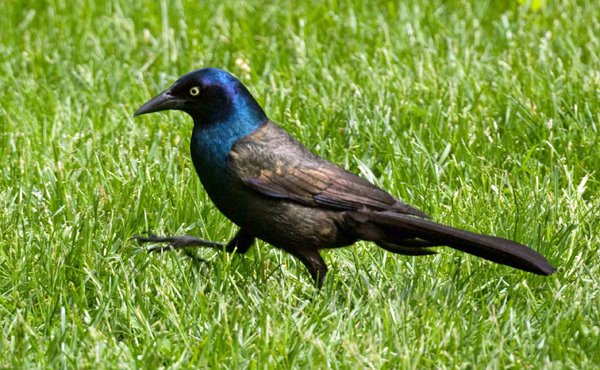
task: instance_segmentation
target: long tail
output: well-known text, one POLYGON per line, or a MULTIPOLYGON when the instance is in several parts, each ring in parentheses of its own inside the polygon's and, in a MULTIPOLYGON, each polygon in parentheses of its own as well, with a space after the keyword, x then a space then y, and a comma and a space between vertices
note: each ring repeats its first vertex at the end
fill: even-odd
POLYGON ((541 254, 526 246, 504 238, 478 234, 444 225, 425 219, 395 212, 385 211, 381 212, 359 212, 352 217, 357 225, 355 231, 359 238, 373 241, 386 249, 402 254, 428 254, 426 247, 446 245, 452 248, 498 263, 540 275, 549 275, 556 271, 541 254), (405 253, 413 248, 416 253, 405 253))

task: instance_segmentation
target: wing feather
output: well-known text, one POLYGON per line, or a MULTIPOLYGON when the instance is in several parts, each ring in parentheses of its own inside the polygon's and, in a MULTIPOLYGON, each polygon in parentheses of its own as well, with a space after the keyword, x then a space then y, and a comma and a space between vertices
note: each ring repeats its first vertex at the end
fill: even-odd
POLYGON ((427 218, 427 215, 421 211, 397 200, 389 194, 366 180, 315 155, 274 124, 269 122, 257 132, 237 142, 232 149, 229 159, 230 172, 242 180, 247 186, 265 196, 280 199, 286 199, 313 207, 325 207, 337 210, 352 210, 369 209, 405 213, 427 218))

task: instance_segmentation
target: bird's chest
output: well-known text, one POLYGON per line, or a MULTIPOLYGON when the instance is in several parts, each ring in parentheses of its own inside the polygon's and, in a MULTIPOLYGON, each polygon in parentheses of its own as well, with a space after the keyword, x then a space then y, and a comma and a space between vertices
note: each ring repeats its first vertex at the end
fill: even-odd
POLYGON ((239 178, 235 177, 228 169, 228 156, 232 145, 225 140, 216 141, 210 140, 195 131, 191 141, 191 156, 197 174, 210 198, 220 211, 230 219, 239 225, 240 220, 243 219, 246 207, 243 204, 245 200, 244 195, 244 190, 241 185, 239 178))

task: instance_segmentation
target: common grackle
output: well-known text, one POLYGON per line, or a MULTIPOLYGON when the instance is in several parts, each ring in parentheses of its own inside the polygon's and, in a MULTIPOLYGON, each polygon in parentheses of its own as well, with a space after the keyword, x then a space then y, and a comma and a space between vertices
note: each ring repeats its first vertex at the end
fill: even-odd
POLYGON ((226 245, 187 236, 165 237, 136 237, 139 242, 169 243, 162 250, 199 246, 223 248, 228 251, 246 252, 257 237, 296 256, 308 269, 317 286, 321 287, 328 268, 319 253, 320 249, 348 246, 359 240, 372 241, 389 252, 407 255, 425 255, 436 253, 429 248, 444 245, 495 262, 540 275, 551 275, 555 270, 542 255, 526 246, 503 238, 478 234, 433 222, 425 213, 398 200, 366 180, 327 161, 314 154, 271 121, 244 85, 229 73, 218 69, 207 68, 188 73, 180 78, 169 88, 150 100, 137 110, 134 116, 166 110, 180 110, 189 114, 194 122, 191 140, 191 156, 197 173, 207 193, 220 211, 241 228, 236 236, 226 245))

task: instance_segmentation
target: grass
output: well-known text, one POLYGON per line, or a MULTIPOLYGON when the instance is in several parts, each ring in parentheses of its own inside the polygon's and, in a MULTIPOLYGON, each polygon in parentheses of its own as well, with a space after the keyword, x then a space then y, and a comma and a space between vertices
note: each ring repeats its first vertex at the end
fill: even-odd
POLYGON ((258 1, 76 2, 55 1, 3 2, 0 25, 0 368, 177 368, 182 367, 275 368, 590 368, 600 364, 600 299, 598 258, 600 239, 600 12, 593 1, 548 1, 534 7, 517 2, 411 1, 405 3, 344 1, 262 4, 258 1), (544 254, 560 271, 548 278, 534 276, 448 250, 432 257, 412 258, 393 255, 367 243, 323 253, 331 271, 322 291, 317 293, 305 268, 292 257, 261 242, 245 256, 202 250, 197 254, 209 262, 198 264, 180 254, 148 255, 127 239, 148 229, 159 234, 190 234, 223 242, 232 236, 236 228, 214 209, 193 171, 188 152, 191 120, 180 112, 132 118, 134 110, 181 75, 202 66, 222 67, 240 77, 272 118, 319 154, 359 173, 448 224, 519 240, 544 254))

